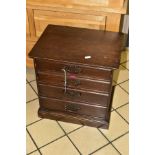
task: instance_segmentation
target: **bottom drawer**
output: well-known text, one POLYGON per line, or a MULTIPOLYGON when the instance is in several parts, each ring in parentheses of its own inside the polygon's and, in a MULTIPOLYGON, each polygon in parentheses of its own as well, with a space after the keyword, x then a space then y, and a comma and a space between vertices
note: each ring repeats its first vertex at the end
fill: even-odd
POLYGON ((42 97, 39 98, 39 99, 41 107, 46 108, 50 110, 61 112, 72 113, 82 115, 86 115, 94 117, 98 117, 105 118, 105 117, 107 113, 107 108, 106 108, 99 106, 95 105, 91 105, 80 103, 68 101, 65 101, 57 99, 42 97))

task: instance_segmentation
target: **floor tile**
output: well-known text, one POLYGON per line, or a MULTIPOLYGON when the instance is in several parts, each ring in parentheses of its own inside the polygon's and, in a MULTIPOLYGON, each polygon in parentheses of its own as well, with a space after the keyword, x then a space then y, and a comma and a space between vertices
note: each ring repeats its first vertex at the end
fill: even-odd
POLYGON ((114 81, 112 81, 112 86, 115 86, 116 84, 116 82, 114 81))
POLYGON ((129 102, 129 96, 120 86, 116 86, 114 91, 113 102, 112 104, 113 108, 116 108, 129 102))
POLYGON ((36 81, 33 81, 30 83, 32 87, 33 87, 37 94, 38 92, 36 81))
POLYGON ((122 155, 128 155, 129 153, 129 134, 127 134, 117 140, 113 142, 113 144, 119 151, 122 155))
POLYGON ((27 102, 36 98, 37 98, 37 96, 35 92, 33 90, 29 84, 26 84, 26 102, 27 102))
POLYGON ((129 91, 129 81, 125 81, 127 82, 123 82, 122 84, 119 85, 126 90, 128 93, 129 91))
POLYGON ((29 82, 36 79, 35 74, 35 72, 33 68, 31 68, 27 67, 26 70, 26 78, 29 82))
POLYGON ((26 131, 26 152, 27 154, 37 149, 35 146, 28 133, 26 131))
POLYGON ((116 110, 129 122, 129 104, 126 105, 116 110))
POLYGON ((121 58, 120 62, 122 63, 128 61, 129 59, 129 51, 127 49, 125 52, 124 50, 121 54, 121 58))
POLYGON ((119 154, 111 144, 110 144, 106 146, 100 150, 92 154, 95 155, 119 155, 119 154))
POLYGON ((129 79, 129 71, 122 66, 120 65, 119 69, 114 70, 113 79, 117 84, 118 84, 125 81, 129 79))
POLYGON ((50 154, 55 155, 79 155, 79 153, 78 152, 66 136, 62 138, 42 148, 41 151, 43 155, 52 155, 50 154))
POLYGON ((29 155, 39 155, 41 154, 37 151, 36 151, 31 154, 29 155))
POLYGON ((109 130, 104 129, 100 129, 109 140, 111 141, 115 139, 128 131, 128 124, 122 119, 124 118, 121 118, 114 110, 111 114, 111 117, 109 130))
POLYGON ((26 123, 27 125, 40 119, 42 119, 38 117, 39 102, 38 100, 38 99, 31 102, 26 104, 26 123))
POLYGON ((128 69, 129 69, 129 62, 125 62, 127 63, 122 63, 121 65, 128 69))
POLYGON ((82 154, 83 155, 87 155, 95 150, 108 143, 108 142, 99 131, 95 128, 85 126, 81 128, 74 132, 70 134, 69 135, 69 136, 73 142, 75 144, 82 154))
POLYGON ((80 127, 81 127, 81 125, 70 123, 63 122, 59 121, 60 124, 65 131, 67 133, 68 133, 80 127))
POLYGON ((27 127, 33 138, 38 146, 39 147, 40 147, 60 137, 63 135, 64 135, 64 133, 57 123, 58 122, 51 120, 46 119, 42 120, 33 124, 33 125, 27 127))

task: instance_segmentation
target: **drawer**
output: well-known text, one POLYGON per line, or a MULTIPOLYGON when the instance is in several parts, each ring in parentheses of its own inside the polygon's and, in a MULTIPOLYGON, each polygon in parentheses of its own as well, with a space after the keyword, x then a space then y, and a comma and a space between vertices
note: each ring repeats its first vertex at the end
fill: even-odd
MULTIPOLYGON (((106 82, 94 80, 90 80, 77 77, 76 75, 72 75, 68 73, 66 76, 66 80, 67 82, 66 84, 68 88, 73 88, 83 90, 93 91, 97 92, 108 93, 110 92, 111 85, 110 82, 106 82)), ((64 85, 64 78, 65 80, 64 74, 51 74, 39 73, 37 76, 38 81, 39 83, 49 85, 53 85, 63 87, 64 85)))
POLYGON ((109 95, 108 94, 104 94, 91 92, 79 90, 68 88, 67 87, 66 92, 64 87, 49 86, 41 84, 38 84, 38 91, 40 96, 52 98, 56 98, 62 100, 66 100, 76 102, 81 102, 91 104, 100 105, 106 107, 108 106, 109 99, 109 95))
POLYGON ((76 27, 86 28, 95 29, 100 29, 104 30, 105 29, 106 21, 106 16, 104 15, 92 15, 76 13, 66 12, 48 11, 38 10, 34 10, 34 18, 36 30, 36 35, 39 37, 44 30, 48 24, 59 25, 69 26, 76 27))
POLYGON ((69 114, 70 113, 72 113, 80 115, 86 115, 94 117, 105 117, 107 112, 107 108, 105 108, 101 106, 94 106, 86 104, 84 104, 73 102, 63 101, 58 99, 46 98, 42 97, 39 99, 41 107, 43 108, 47 108, 47 109, 59 112, 65 112, 69 114))
POLYGON ((55 74, 59 73, 63 73, 65 72, 61 69, 65 69, 67 73, 69 73, 73 75, 77 75, 75 76, 80 77, 86 78, 102 80, 111 82, 112 76, 112 72, 111 70, 97 69, 95 68, 82 66, 70 64, 60 63, 52 61, 37 59, 35 60, 36 64, 37 72, 45 72, 50 74, 54 72, 56 72, 55 74))

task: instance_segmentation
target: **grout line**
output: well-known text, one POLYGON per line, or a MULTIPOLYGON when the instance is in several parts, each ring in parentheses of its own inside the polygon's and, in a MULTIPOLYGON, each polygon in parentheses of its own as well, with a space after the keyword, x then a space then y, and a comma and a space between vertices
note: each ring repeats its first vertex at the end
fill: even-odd
POLYGON ((25 155, 29 155, 39 150, 37 150, 37 149, 33 151, 25 155))
POLYGON ((30 133, 26 127, 26 130, 30 137, 37 149, 40 154, 41 155, 42 155, 42 154, 37 145, 30 133))
POLYGON ((119 72, 121 66, 122 67, 123 67, 125 71, 127 69, 129 72, 129 69, 122 65, 123 64, 128 62, 130 61, 126 61, 124 62, 123 62, 119 64, 119 68, 113 70, 113 71, 117 71, 118 70, 119 72))
MULTIPOLYGON (((122 64, 121 62, 120 67, 124 67, 122 68, 127 69, 126 67, 122 65, 123 63, 122 64)), ((123 62, 126 63, 128 62, 123 62)))
MULTIPOLYGON (((57 138, 58 139, 53 140, 50 142, 38 148, 40 149, 48 145, 49 145, 54 142, 66 136, 65 133, 64 135, 57 138)), ((83 126, 80 127, 74 130, 69 132, 68 134, 69 134, 83 127, 83 126)))
MULTIPOLYGON (((121 64, 120 65, 129 71, 130 70, 126 67, 122 65, 125 63, 123 63, 121 64)), ((124 62, 126 63, 128 62, 124 62)))
POLYGON ((119 109, 129 104, 129 102, 126 103, 116 108, 113 107, 114 111, 115 110, 119 109))
POLYGON ((108 141, 114 148, 117 152, 121 155, 121 154, 117 148, 113 145, 107 137, 107 135, 106 137, 104 133, 102 133, 98 128, 98 130, 108 141))
POLYGON ((33 99, 26 102, 27 103, 29 103, 38 99, 39 98, 35 98, 33 99))
POLYGON ((113 110, 126 122, 128 125, 129 123, 117 110, 113 110))
POLYGON ((111 143, 119 139, 129 133, 129 131, 127 131, 127 132, 123 134, 111 141, 111 143))
MULTIPOLYGON (((112 144, 112 142, 113 142, 124 136, 129 133, 128 130, 127 132, 118 137, 106 144, 96 150, 89 154, 90 155, 91 155, 96 152, 100 150, 110 144, 112 144)), ((98 130, 100 130, 99 128, 98 130)))
POLYGON ((130 80, 128 79, 122 82, 118 83, 114 80, 113 81, 117 84, 113 85, 116 86, 126 82, 130 80))
POLYGON ((36 81, 36 79, 29 81, 29 83, 36 81))
POLYGON ((75 144, 73 142, 69 136, 67 135, 66 135, 72 144, 78 152, 80 155, 82 155, 82 154, 75 144))
POLYGON ((28 127, 44 119, 42 118, 38 120, 26 125, 26 127, 28 127))
POLYGON ((120 65, 124 63, 126 63, 130 61, 128 60, 121 62, 120 65))
POLYGON ((119 85, 121 84, 116 85, 119 86, 123 91, 129 95, 130 94, 119 85))
POLYGON ((75 148, 79 153, 81 155, 82 155, 82 154, 73 142, 67 134, 58 121, 57 122, 59 126, 63 131, 64 133, 70 141, 75 148))
POLYGON ((87 155, 91 155, 95 153, 105 147, 109 145, 111 143, 108 143, 106 144, 92 152, 87 155))
POLYGON ((38 94, 31 84, 29 83, 30 86, 36 94, 38 97, 38 94))
POLYGON ((118 84, 128 95, 130 93, 124 89, 120 84, 118 84))
POLYGON ((65 133, 64 135, 59 137, 54 140, 53 140, 50 142, 49 142, 46 144, 38 148, 40 149, 48 145, 49 145, 54 142, 66 136, 65 133))
POLYGON ((26 84, 29 82, 26 78, 26 84))
POLYGON ((85 126, 83 124, 82 126, 75 129, 67 133, 68 135, 79 129, 80 129, 85 126))

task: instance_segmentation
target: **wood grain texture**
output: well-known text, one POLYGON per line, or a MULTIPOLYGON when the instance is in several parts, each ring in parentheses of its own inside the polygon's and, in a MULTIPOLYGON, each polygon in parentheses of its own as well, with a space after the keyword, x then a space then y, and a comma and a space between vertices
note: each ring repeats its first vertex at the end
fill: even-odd
POLYGON ((29 37, 30 37, 29 22, 28 19, 27 10, 26 13, 26 36, 29 37))
POLYGON ((43 11, 38 10, 34 11, 34 17, 36 29, 36 34, 38 38, 40 35, 44 30, 47 26, 49 24, 60 25, 76 27, 86 28, 95 29, 100 29, 104 30, 105 29, 106 21, 106 16, 102 15, 103 16, 99 16, 89 15, 81 14, 65 12, 61 12, 43 11))
POLYGON ((101 119, 85 115, 69 114, 68 114, 61 112, 55 112, 51 110, 50 110, 40 107, 38 111, 38 113, 39 117, 44 118, 52 119, 54 120, 66 122, 79 124, 82 125, 92 126, 92 127, 108 129, 109 127, 109 120, 105 120, 104 118, 101 119))
POLYGON ((35 37, 36 35, 35 34, 35 30, 34 17, 34 13, 33 9, 27 8, 27 12, 29 24, 29 28, 30 34, 31 37, 35 37))
POLYGON ((124 7, 125 1, 128 1, 126 0, 58 0, 60 1, 54 0, 27 0, 27 3, 26 3, 29 8, 37 8, 42 10, 44 9, 49 10, 53 10, 55 7, 57 10, 58 11, 65 11, 67 9, 71 11, 74 11, 72 10, 78 11, 82 10, 86 12, 87 10, 94 12, 92 11, 101 12, 111 12, 123 14, 126 13, 126 9, 124 7))
POLYGON ((107 14, 104 15, 107 15, 106 26, 106 31, 108 31, 119 32, 120 26, 121 15, 120 14, 111 13, 107 14))
POLYGON ((120 33, 96 30, 92 30, 86 29, 63 26, 48 25, 46 29, 40 38, 37 43, 33 48, 29 55, 30 57, 35 58, 40 58, 50 60, 55 60, 59 61, 60 60, 66 62, 72 62, 78 64, 86 64, 90 66, 96 66, 106 68, 106 67, 113 68, 118 68, 119 64, 120 56, 122 48, 122 43, 124 35, 120 33), (89 59, 85 59, 85 56, 91 56, 91 58, 89 59))

